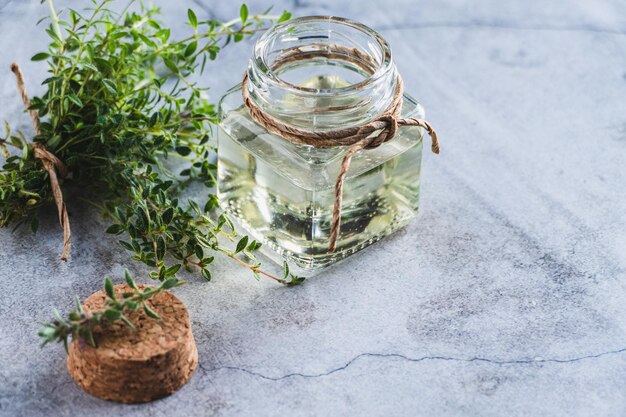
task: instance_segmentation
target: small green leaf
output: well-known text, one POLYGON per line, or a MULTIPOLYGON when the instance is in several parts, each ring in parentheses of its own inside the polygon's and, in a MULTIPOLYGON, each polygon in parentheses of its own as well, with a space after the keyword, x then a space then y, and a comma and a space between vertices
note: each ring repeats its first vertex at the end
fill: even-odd
POLYGON ((127 270, 125 270, 124 275, 125 273, 125 278, 127 285, 131 288, 136 290, 138 288, 129 271, 127 270))
POLYGON ((305 280, 306 278, 304 277, 292 276, 290 281, 286 282, 286 285, 289 286, 296 286, 302 284, 305 280))
POLYGON ((154 319, 159 320, 161 319, 159 315, 145 303, 143 304, 143 308, 147 316, 154 319))
POLYGON ((171 59, 164 57, 163 56, 163 61, 166 66, 175 74, 179 73, 179 69, 177 65, 171 59))
POLYGON ((48 339, 54 339, 56 335, 56 328, 46 325, 39 331, 38 335, 41 337, 48 339))
POLYGON ((244 250, 246 247, 248 243, 248 236, 244 236, 244 237, 240 239, 236 247, 235 252, 236 253, 238 253, 244 250))
POLYGON ((117 224, 113 224, 106 229, 106 233, 111 234, 119 234, 123 232, 124 231, 124 227, 121 225, 117 224))
POLYGON ((50 54, 44 52, 40 52, 31 57, 31 60, 34 61, 41 61, 46 59, 50 57, 50 54))
POLYGON ((132 329, 136 328, 135 327, 134 324, 125 316, 126 315, 120 314, 120 318, 126 325, 132 329))
POLYGON ((188 201, 189 205, 193 211, 195 211, 199 216, 201 213, 200 209, 198 205, 194 200, 190 199, 188 201))
POLYGON ((211 274, 209 270, 207 269, 202 269, 201 274, 206 281, 211 281, 211 274))
MULTIPOLYGON (((61 135, 59 134, 55 134, 57 135, 53 135, 46 143, 47 147, 50 148, 54 149, 55 148, 60 144, 61 140, 61 135)), ((26 146, 24 148, 28 149, 28 146, 26 146)))
MULTIPOLYGON (((88 344, 93 347, 96 347, 96 343, 94 338, 92 329, 90 328, 86 328, 84 334, 85 332, 85 338, 88 344)), ((67 340, 68 339, 65 339, 65 343, 67 340)), ((66 347, 66 352, 67 350, 67 345, 66 347)))
POLYGON ((108 79, 104 79, 103 78, 102 83, 107 91, 108 90, 111 94, 117 95, 118 93, 117 88, 114 82, 108 79))
POLYGON ((263 245, 261 243, 256 241, 257 240, 253 240, 248 246, 247 250, 250 252, 254 252, 255 251, 263 245))
POLYGON ((173 207, 169 207, 163 212, 162 216, 162 220, 165 225, 169 225, 171 222, 173 218, 174 214, 174 209, 173 207))
POLYGON ((217 228, 219 231, 226 222, 226 218, 224 213, 222 213, 218 218, 217 228))
POLYGON ((156 255, 158 260, 162 260, 165 254, 166 247, 166 243, 164 238, 162 237, 164 236, 159 236, 156 243, 157 246, 156 251, 156 255))
POLYGON ((159 112, 154 112, 151 116, 148 123, 148 127, 152 127, 157 123, 159 115, 159 112))
POLYGON ((198 42, 194 41, 190 43, 189 43, 185 49, 184 55, 187 57, 191 56, 196 50, 197 48, 197 43, 198 42))
POLYGON ((245 3, 241 5, 240 9, 240 13, 241 23, 244 25, 248 18, 248 8, 246 4, 245 3))
POLYGON ((70 16, 71 20, 74 25, 78 22, 80 18, 79 16, 74 10, 70 9, 70 16))
POLYGON ((121 312, 117 310, 107 309, 109 310, 105 310, 104 315, 108 320, 113 321, 119 320, 121 316, 121 312))
POLYGON ((110 74, 113 70, 111 63, 107 60, 96 56, 96 57, 93 58, 94 62, 97 66, 98 69, 104 74, 110 74))
POLYGON ((291 13, 285 10, 281 15, 277 22, 277 23, 281 23, 290 19, 292 15, 291 14, 291 13))
POLYGON ((174 276, 178 271, 181 268, 182 264, 176 264, 167 269, 166 276, 174 276))
POLYGON ((79 298, 77 297, 75 297, 75 303, 76 309, 79 313, 83 314, 84 312, 84 310, 79 298))
POLYGON ((106 293, 109 298, 114 299, 115 299, 114 288, 113 284, 110 278, 108 277, 106 277, 104 281, 104 288, 106 293))
POLYGON ((179 285, 179 280, 173 277, 170 278, 166 279, 161 285, 163 289, 167 290, 179 285))
POLYGON ((201 235, 197 235, 195 238, 199 244, 205 247, 212 247, 212 244, 210 240, 205 237, 201 235))
POLYGON ((76 95, 72 94, 71 94, 67 96, 70 101, 75 104, 79 107, 83 107, 83 104, 81 100, 76 95))
POLYGON ((213 208, 219 207, 219 204, 217 195, 213 194, 209 194, 209 196, 204 208, 204 212, 208 212, 213 208))
POLYGON ((143 34, 139 32, 136 32, 136 35, 147 45, 152 48, 156 48, 157 47, 156 43, 149 38, 143 34))
POLYGON ((63 319, 58 310, 54 309, 53 312, 56 319, 59 323, 63 324, 67 324, 67 322, 63 319))
POLYGON ((121 246, 122 246, 126 249, 130 251, 135 251, 135 250, 131 244, 127 242, 120 240, 118 241, 121 246))
POLYGON ((204 250, 202 246, 200 245, 196 245, 195 250, 195 255, 198 259, 202 260, 202 259, 204 256, 204 250))
POLYGON ((187 13, 188 15, 189 22, 192 27, 197 28, 198 23, 197 18, 195 13, 192 9, 188 9, 187 13))

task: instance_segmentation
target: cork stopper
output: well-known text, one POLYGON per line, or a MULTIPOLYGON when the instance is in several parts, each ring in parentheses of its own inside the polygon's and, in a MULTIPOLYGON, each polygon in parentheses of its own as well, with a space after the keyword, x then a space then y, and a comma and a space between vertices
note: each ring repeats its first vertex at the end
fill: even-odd
MULTIPOLYGON (((120 322, 106 323, 94 328, 94 338, 98 347, 94 348, 76 339, 70 344, 67 365, 69 373, 82 389, 98 398, 125 403, 140 403, 154 400, 172 394, 188 381, 197 366, 198 355, 187 310, 181 301, 169 292, 161 292, 146 302, 162 319, 160 320, 149 318, 142 309, 125 314, 135 326, 135 330, 120 322)), ((103 310, 107 295, 101 290, 88 297, 83 304, 85 311, 103 310)), ((121 293, 131 291, 127 285, 115 285, 115 295, 121 297, 121 293)))

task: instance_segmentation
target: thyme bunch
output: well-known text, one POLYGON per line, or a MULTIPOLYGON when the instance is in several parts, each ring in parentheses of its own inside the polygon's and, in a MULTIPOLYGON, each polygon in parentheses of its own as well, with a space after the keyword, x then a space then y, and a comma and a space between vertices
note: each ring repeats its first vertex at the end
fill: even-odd
POLYGON ((159 9, 131 0, 120 13, 109 8, 115 0, 91 0, 92 7, 79 11, 71 9, 57 13, 51 0, 45 0, 50 8, 46 29, 50 42, 46 51, 35 54, 31 60, 45 62, 50 76, 43 81, 45 92, 31 100, 30 108, 38 114, 40 132, 29 141, 21 132, 12 133, 7 123, 4 137, 0 137, 0 150, 5 160, 0 171, 0 226, 27 226, 35 232, 38 227, 38 213, 54 200, 47 173, 34 156, 33 143, 40 143, 64 163, 70 174, 63 182, 64 190, 70 189, 101 210, 112 223, 105 232, 120 236, 119 243, 134 259, 151 267, 150 277, 162 282, 155 290, 139 291, 123 301, 110 300, 105 311, 85 316, 77 300, 76 310, 64 319, 59 315, 39 333, 45 342, 57 341, 66 342, 70 335, 92 342, 92 326, 103 320, 125 320, 123 309, 133 308, 158 292, 181 284, 176 276, 180 268, 198 272, 207 280, 211 279, 210 266, 216 255, 226 256, 250 271, 256 279, 265 276, 285 285, 297 285, 305 279, 290 273, 287 263, 281 277, 263 271, 255 255, 261 244, 244 236, 237 235, 231 222, 220 210, 214 190, 216 183, 216 167, 211 158, 217 150, 211 129, 217 120, 216 107, 207 99, 206 90, 190 79, 205 72, 207 62, 214 60, 225 46, 242 40, 274 23, 289 19, 290 13, 250 15, 244 3, 237 18, 225 23, 213 19, 200 20, 192 9, 187 12, 188 35, 180 40, 172 39, 171 30, 158 20, 159 9), (203 197, 182 198, 185 187, 194 182, 202 184, 205 190, 203 197))
MULTIPOLYGON (((206 99, 205 89, 190 80, 190 76, 204 73, 207 60, 214 60, 221 49, 231 42, 238 42, 275 21, 287 20, 290 16, 286 11, 278 17, 265 14, 250 16, 246 5, 241 6, 239 18, 223 23, 213 20, 200 21, 190 8, 187 13, 188 24, 192 32, 182 40, 171 40, 171 31, 157 20, 160 9, 139 4, 140 11, 129 11, 132 0, 120 14, 107 8, 114 0, 93 1, 89 16, 70 9, 65 20, 55 10, 51 0, 47 0, 51 10, 47 32, 51 40, 47 51, 34 54, 33 61, 47 61, 50 75, 43 83, 47 89, 43 96, 31 98, 31 108, 39 115, 41 133, 33 138, 33 142, 41 142, 66 165, 72 177, 64 184, 83 191, 83 198, 98 206, 114 223, 106 232, 126 236, 119 243, 132 253, 133 258, 155 269, 150 276, 161 280, 182 266, 190 270, 197 267, 205 279, 211 279, 209 268, 216 252, 234 258, 239 254, 246 255, 253 263, 239 262, 258 276, 260 271, 252 253, 261 245, 253 241, 238 251, 226 247, 221 242, 248 242, 246 237, 238 238, 230 221, 224 214, 218 214, 218 200, 214 193, 216 166, 211 161, 212 154, 217 151, 211 128, 217 118, 215 106, 206 99), (181 192, 188 183, 196 181, 205 185, 208 190, 202 199, 191 198, 181 201, 181 192), (179 165, 165 162, 173 159, 181 160, 188 165, 177 174, 166 166, 179 165)), ((33 157, 32 146, 22 134, 13 135, 7 127, 5 138, 0 138, 0 147, 7 160, 0 171, 0 226, 28 224, 35 231, 38 225, 37 214, 42 207, 50 203, 52 196, 46 173, 33 157), (16 154, 7 149, 11 146, 17 149, 16 154)), ((294 275, 286 279, 264 274, 284 284, 299 282, 294 275)))

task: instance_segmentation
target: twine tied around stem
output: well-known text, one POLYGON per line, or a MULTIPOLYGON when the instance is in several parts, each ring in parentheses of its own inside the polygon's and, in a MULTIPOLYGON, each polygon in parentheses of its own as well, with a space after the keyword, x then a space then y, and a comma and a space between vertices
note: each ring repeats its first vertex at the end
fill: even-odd
MULTIPOLYGON (((64 238, 63 249, 61 255, 62 260, 67 261, 70 252, 71 242, 71 233, 68 215, 59 182, 59 177, 62 178, 66 177, 68 172, 66 167, 60 159, 50 152, 42 142, 37 142, 32 145, 35 158, 41 162, 43 168, 48 174, 51 188, 57 209, 58 213, 59 222, 63 230, 64 238)), ((36 111, 30 108, 30 100, 27 94, 23 75, 17 63, 11 64, 11 70, 15 75, 19 92, 23 102, 31 117, 36 135, 40 135, 39 120, 36 111)))
MULTIPOLYGON (((311 131, 297 128, 287 124, 271 116, 260 108, 251 97, 248 87, 249 80, 247 71, 242 79, 242 95, 244 104, 253 120, 267 130, 291 142, 318 147, 326 147, 349 146, 348 150, 342 161, 335 185, 335 193, 330 232, 329 254, 336 250, 337 240, 340 232, 343 189, 344 179, 350 167, 352 157, 358 152, 365 149, 373 149, 394 138, 399 126, 417 126, 425 129, 431 139, 431 151, 439 155, 440 149, 437 134, 431 125, 426 120, 410 117, 406 118, 401 116, 403 89, 403 80, 398 74, 395 91, 389 106, 382 114, 366 124, 333 130, 311 131)), ((290 62, 318 57, 341 59, 347 61, 371 74, 375 71, 374 62, 355 48, 347 48, 337 45, 312 44, 305 50, 301 47, 290 48, 277 58, 272 70, 275 70, 290 62)))

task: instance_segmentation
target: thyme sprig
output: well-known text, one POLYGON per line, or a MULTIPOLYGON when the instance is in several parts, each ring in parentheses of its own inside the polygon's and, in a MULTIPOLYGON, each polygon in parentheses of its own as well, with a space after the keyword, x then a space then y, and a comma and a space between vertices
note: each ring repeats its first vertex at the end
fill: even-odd
POLYGON ((105 309, 98 311, 86 312, 77 297, 75 301, 75 309, 69 313, 64 319, 59 312, 55 310, 55 319, 51 322, 42 324, 42 328, 38 334, 43 339, 42 346, 54 341, 63 343, 66 351, 68 350, 68 340, 70 336, 74 339, 81 340, 96 348, 96 342, 94 336, 94 327, 104 323, 120 320, 129 327, 134 328, 133 324, 124 313, 143 309, 147 316, 153 319, 160 320, 159 315, 145 302, 162 292, 184 284, 175 277, 171 276, 164 280, 159 285, 140 288, 136 283, 128 271, 125 271, 125 281, 130 290, 121 294, 121 299, 116 296, 112 280, 106 276, 104 283, 104 290, 108 298, 105 302, 105 309))

